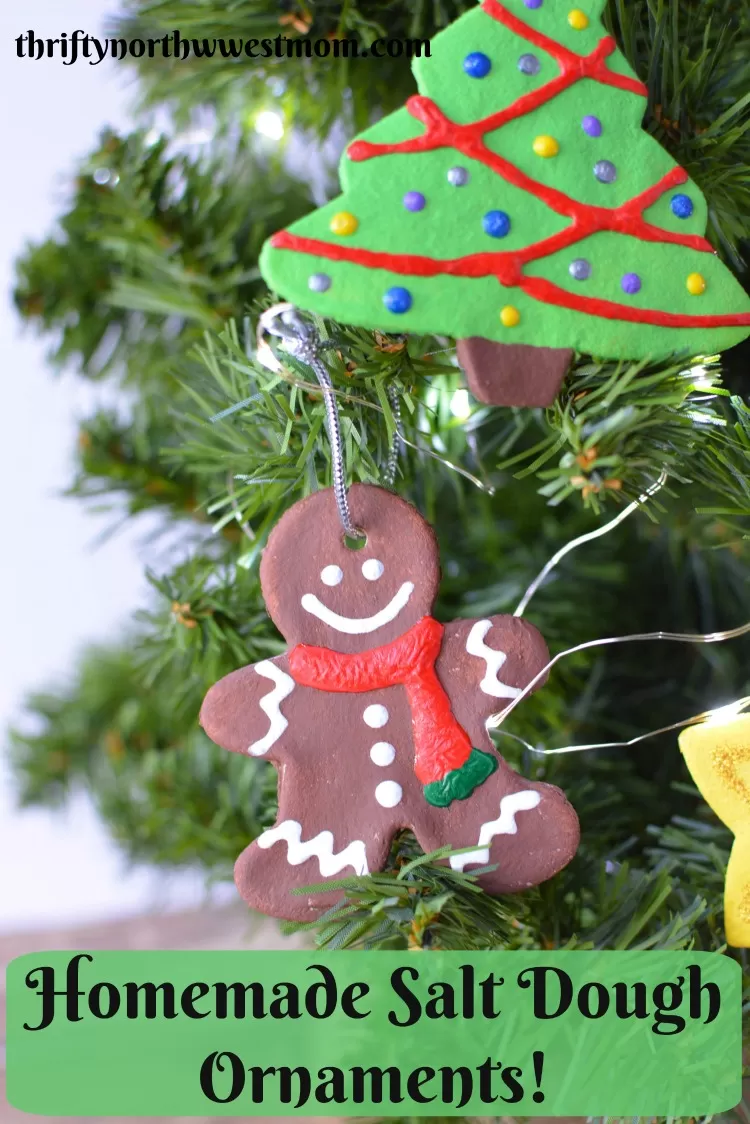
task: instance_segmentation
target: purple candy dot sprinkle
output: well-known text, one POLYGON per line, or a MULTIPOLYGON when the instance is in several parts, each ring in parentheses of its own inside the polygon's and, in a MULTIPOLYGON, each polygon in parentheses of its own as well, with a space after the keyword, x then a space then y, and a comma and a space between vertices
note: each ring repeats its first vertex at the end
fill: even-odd
POLYGON ((641 290, 642 284, 640 276, 635 273, 626 273, 622 279, 622 288, 623 292, 629 295, 635 295, 641 290))
POLYGON ((581 122, 583 131, 590 137, 597 138, 601 136, 603 131, 602 121, 597 117, 592 115, 585 115, 581 122))
POLYGON ((421 192, 411 191, 404 196, 403 202, 404 206, 408 211, 415 212, 422 211, 426 205, 426 198, 421 192))

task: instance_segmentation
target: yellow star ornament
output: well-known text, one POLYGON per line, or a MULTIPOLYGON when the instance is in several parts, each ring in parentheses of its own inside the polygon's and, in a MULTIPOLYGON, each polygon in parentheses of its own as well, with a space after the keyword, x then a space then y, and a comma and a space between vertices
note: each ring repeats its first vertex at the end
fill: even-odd
POLYGON ((725 725, 702 724, 688 729, 679 736, 680 747, 693 779, 707 803, 735 835, 726 874, 725 891, 725 927, 728 945, 741 948, 750 948, 750 714, 733 719, 725 725))

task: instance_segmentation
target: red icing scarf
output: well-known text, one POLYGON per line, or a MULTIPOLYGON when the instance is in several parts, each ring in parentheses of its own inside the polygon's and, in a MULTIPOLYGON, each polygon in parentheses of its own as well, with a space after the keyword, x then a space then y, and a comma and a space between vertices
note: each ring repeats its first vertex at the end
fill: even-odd
POLYGON ((440 653, 444 629, 442 625, 430 617, 425 617, 395 641, 377 648, 355 654, 343 654, 321 647, 298 645, 289 654, 289 665, 293 678, 300 685, 337 693, 361 693, 400 685, 405 689, 411 712, 415 759, 414 770, 418 779, 425 785, 442 780, 448 773, 464 765, 472 753, 472 743, 453 715, 449 699, 433 667, 440 653))

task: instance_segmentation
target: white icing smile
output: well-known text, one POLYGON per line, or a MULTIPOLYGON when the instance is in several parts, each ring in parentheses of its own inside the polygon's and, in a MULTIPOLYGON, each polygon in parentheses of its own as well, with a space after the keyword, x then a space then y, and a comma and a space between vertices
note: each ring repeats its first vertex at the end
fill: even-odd
POLYGON ((304 610, 338 632, 353 635, 359 635, 373 632, 393 621, 407 604, 414 590, 413 582, 405 582, 387 605, 377 613, 369 617, 353 618, 342 616, 327 607, 313 594, 305 594, 300 601, 304 610))

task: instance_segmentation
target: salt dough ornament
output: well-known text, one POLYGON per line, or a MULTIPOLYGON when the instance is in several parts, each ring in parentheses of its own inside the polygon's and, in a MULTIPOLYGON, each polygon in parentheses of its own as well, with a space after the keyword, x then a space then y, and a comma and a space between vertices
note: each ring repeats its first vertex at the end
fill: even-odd
POLYGON ((344 322, 387 331, 453 335, 472 391, 481 401, 502 405, 541 406, 553 403, 576 350, 615 360, 717 353, 750 336, 750 299, 704 237, 708 214, 704 195, 662 147, 641 128, 647 93, 600 22, 605 0, 589 0, 579 9, 566 0, 485 0, 431 40, 431 57, 416 58, 413 68, 420 93, 402 109, 373 125, 350 145, 340 164, 342 195, 274 237, 264 247, 260 267, 269 286, 300 307, 344 322))
POLYGON ((740 716, 723 726, 707 724, 694 726, 683 732, 678 741, 693 779, 707 803, 734 834, 735 838, 727 869, 725 887, 725 928, 728 945, 750 949, 750 715, 740 716))
POLYGON ((290 646, 286 654, 231 673, 209 691, 199 718, 209 737, 227 750, 270 759, 279 772, 279 809, 276 823, 245 850, 235 866, 235 881, 246 902, 267 915, 309 921, 340 898, 341 891, 293 896, 292 889, 383 870, 396 832, 411 828, 426 853, 446 845, 474 850, 449 859, 455 870, 470 870, 495 862, 499 867, 480 881, 491 894, 519 891, 553 877, 576 853, 580 833, 576 814, 559 788, 523 779, 498 756, 487 734, 486 719, 518 694, 548 662, 547 647, 537 630, 524 620, 507 616, 441 625, 430 616, 441 578, 435 533, 410 504, 379 487, 358 484, 348 492, 352 519, 367 535, 366 547, 354 552, 344 543, 334 492, 320 491, 292 507, 274 529, 261 559, 260 578, 268 612, 290 646))

